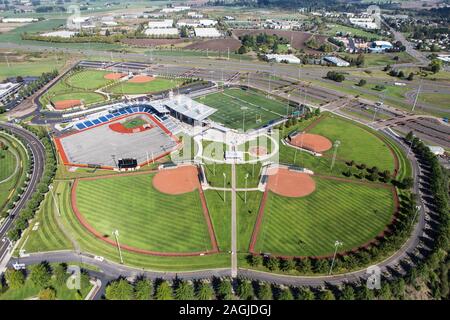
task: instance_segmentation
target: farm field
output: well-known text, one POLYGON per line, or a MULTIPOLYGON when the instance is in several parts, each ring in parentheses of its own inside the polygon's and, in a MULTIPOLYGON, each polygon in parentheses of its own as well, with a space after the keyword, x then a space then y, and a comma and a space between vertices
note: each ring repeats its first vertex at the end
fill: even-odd
POLYGON ((180 85, 182 81, 180 80, 168 79, 162 78, 158 78, 150 82, 139 83, 125 82, 121 82, 113 86, 108 88, 107 91, 114 94, 142 94, 153 93, 166 90, 172 89, 180 85))
POLYGON ((222 92, 215 93, 195 99, 209 106, 218 109, 210 118, 214 121, 218 122, 232 129, 241 129, 244 121, 244 130, 254 129, 260 127, 274 120, 282 118, 286 113, 286 105, 279 101, 266 98, 264 95, 252 90, 245 90, 235 88, 231 89, 226 89, 222 92), (241 109, 245 106, 245 110, 241 109), (245 112, 245 119, 243 120, 245 112))
POLYGON ((264 214, 263 221, 256 245, 256 251, 282 255, 299 256, 325 256, 333 254, 335 240, 343 241, 343 247, 338 251, 343 252, 360 246, 368 242, 382 232, 391 220, 394 210, 394 203, 390 189, 314 177, 317 188, 315 192, 305 198, 289 198, 270 193, 268 199, 264 214), (369 206, 367 200, 371 199, 369 206))
POLYGON ((76 192, 77 203, 79 211, 93 228, 103 234, 108 235, 115 229, 119 230, 121 243, 138 248, 161 252, 192 252, 209 250, 211 246, 200 202, 199 196, 197 191, 181 195, 173 196, 160 193, 152 187, 152 175, 132 175, 92 180, 80 180, 76 192), (185 210, 178 210, 181 206, 185 210))
POLYGON ((370 41, 372 39, 381 40, 384 38, 383 37, 377 34, 366 31, 356 28, 342 25, 338 24, 329 24, 331 25, 327 25, 327 30, 326 28, 325 34, 329 36, 336 36, 337 33, 341 33, 348 34, 353 35, 351 36, 365 37, 370 41))
MULTIPOLYGON (((394 157, 385 143, 372 133, 350 122, 331 115, 327 115, 314 127, 307 132, 317 134, 327 137, 332 142, 339 140, 340 144, 337 153, 337 158, 348 161, 353 160, 358 163, 365 163, 368 167, 376 166, 381 170, 387 170, 394 171, 394 157)), ((325 152, 325 155, 332 155, 334 148, 325 152)))

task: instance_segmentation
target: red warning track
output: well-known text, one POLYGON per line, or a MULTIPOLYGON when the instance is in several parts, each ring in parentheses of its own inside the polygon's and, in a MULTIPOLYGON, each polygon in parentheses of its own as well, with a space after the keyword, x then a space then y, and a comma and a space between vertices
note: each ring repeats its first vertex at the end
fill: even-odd
MULTIPOLYGON (((210 239, 212 248, 210 250, 195 252, 162 252, 143 249, 121 244, 121 249, 136 253, 148 255, 180 257, 185 256, 198 256, 202 254, 211 254, 218 253, 219 250, 214 230, 205 198, 201 185, 197 178, 197 188, 198 188, 204 216, 210 239)), ((80 178, 75 180, 72 186, 71 193, 71 203, 72 209, 81 225, 89 232, 97 238, 117 248, 116 242, 95 229, 95 228, 91 226, 78 209, 76 191, 79 180, 91 180, 102 179, 106 177, 114 177, 123 176, 124 174, 118 175, 104 176, 85 178, 80 178)), ((132 173, 129 175, 144 174, 148 174, 148 172, 132 173)), ((196 172, 195 167, 191 166, 191 172, 193 167, 196 172)), ((171 170, 177 170, 176 168, 171 170)))
POLYGON ((81 106, 81 101, 79 100, 74 99, 70 100, 62 100, 54 102, 53 103, 54 109, 59 110, 63 110, 72 108, 76 107, 81 106))
POLYGON ((332 144, 330 140, 320 135, 307 133, 300 133, 291 138, 290 143, 295 146, 319 153, 324 152, 332 148, 332 144))
POLYGON ((144 124, 144 125, 132 128, 128 128, 123 125, 123 123, 117 122, 109 125, 109 127, 111 130, 119 133, 130 134, 141 132, 148 130, 154 127, 150 124, 144 124))

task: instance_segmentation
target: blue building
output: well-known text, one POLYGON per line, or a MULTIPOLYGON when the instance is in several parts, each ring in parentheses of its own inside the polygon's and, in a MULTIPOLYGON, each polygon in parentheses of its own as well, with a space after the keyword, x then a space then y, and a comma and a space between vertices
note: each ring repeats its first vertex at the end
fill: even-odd
POLYGON ((386 41, 374 41, 369 48, 368 48, 370 52, 375 53, 383 52, 389 49, 392 49, 393 47, 393 46, 390 42, 386 41))

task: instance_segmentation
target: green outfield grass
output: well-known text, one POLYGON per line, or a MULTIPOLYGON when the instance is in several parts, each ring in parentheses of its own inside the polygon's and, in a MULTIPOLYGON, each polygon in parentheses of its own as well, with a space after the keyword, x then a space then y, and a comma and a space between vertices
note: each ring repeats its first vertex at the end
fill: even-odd
POLYGON ((114 81, 106 79, 103 77, 111 72, 108 71, 92 70, 87 69, 75 73, 69 76, 64 80, 68 86, 82 89, 87 90, 89 89, 94 90, 102 87, 114 81))
POLYGON ((390 190, 352 183, 334 181, 315 177, 317 190, 312 194, 302 198, 289 198, 270 193, 269 196, 256 246, 256 251, 275 254, 298 256, 321 256, 333 254, 335 240, 344 242, 339 251, 346 251, 362 245, 370 241, 386 228, 391 220, 394 210, 393 198, 390 190))
POLYGON ((81 88, 76 87, 72 87, 67 80, 71 78, 71 76, 67 77, 69 78, 64 78, 59 81, 49 89, 46 93, 41 96, 39 101, 44 107, 51 102, 55 102, 65 100, 73 100, 71 99, 82 100, 86 105, 88 104, 97 103, 106 100, 106 97, 98 93, 93 92, 95 89, 89 89, 85 90, 81 88))
POLYGON ((141 117, 138 117, 131 119, 124 122, 123 125, 125 128, 129 128, 130 129, 138 127, 148 123, 148 122, 141 118, 141 117))
POLYGON ((114 94, 144 94, 157 92, 172 89, 180 85, 182 81, 178 79, 172 79, 158 78, 152 81, 141 83, 135 83, 124 81, 126 82, 121 82, 113 86, 108 88, 107 91, 114 94))
MULTIPOLYGON (((55 183, 55 194, 59 194, 57 201, 61 214, 61 221, 63 226, 80 248, 84 252, 96 255, 100 255, 109 260, 116 263, 120 263, 117 248, 103 241, 98 239, 82 226, 71 209, 70 191, 71 185, 71 181, 60 181, 55 183)), ((229 267, 230 261, 228 254, 217 254, 201 256, 177 257, 168 257, 145 255, 122 250, 124 264, 146 269, 169 271, 195 270, 225 267, 229 267)), ((32 249, 43 247, 45 245, 36 243, 30 249, 26 243, 25 248, 29 253, 36 252, 32 249)), ((61 248, 60 246, 55 246, 55 242, 49 242, 45 250, 57 250, 61 248)), ((66 238, 59 227, 52 232, 57 232, 59 237, 66 238)), ((43 214, 55 214, 55 210, 53 206, 47 211, 43 211, 43 214)), ((39 229, 35 232, 38 234, 44 231, 44 225, 41 225, 39 229)), ((38 239, 43 239, 46 235, 41 235, 38 239)), ((23 246, 21 241, 18 247, 23 246)), ((14 252, 17 256, 18 251, 14 252)))
MULTIPOLYGON (((367 130, 351 122, 333 115, 328 115, 321 120, 318 124, 309 131, 309 133, 318 134, 327 137, 332 143, 338 139, 341 143, 337 152, 337 158, 348 161, 353 160, 358 163, 365 163, 368 167, 376 166, 381 170, 387 170, 394 171, 394 159, 392 154, 388 148, 385 142, 367 130)), ((332 155, 333 148, 325 152, 325 155, 332 155)))
POLYGON ((90 225, 103 234, 110 235, 113 230, 118 229, 120 233, 120 240, 123 244, 139 248, 163 252, 189 252, 210 250, 211 246, 198 192, 195 191, 191 193, 175 196, 160 193, 152 187, 152 175, 139 175, 137 176, 124 176, 94 180, 80 180, 76 193, 78 208, 90 225), (182 206, 183 210, 179 210, 182 206))
POLYGON ((244 124, 244 129, 247 130, 257 128, 262 126, 273 120, 279 119, 286 115, 286 104, 274 99, 270 99, 256 91, 233 88, 231 89, 225 89, 224 91, 197 98, 196 100, 207 105, 217 109, 217 110, 210 118, 214 121, 218 122, 232 129, 242 129, 244 124), (245 106, 245 110, 241 109, 245 106))

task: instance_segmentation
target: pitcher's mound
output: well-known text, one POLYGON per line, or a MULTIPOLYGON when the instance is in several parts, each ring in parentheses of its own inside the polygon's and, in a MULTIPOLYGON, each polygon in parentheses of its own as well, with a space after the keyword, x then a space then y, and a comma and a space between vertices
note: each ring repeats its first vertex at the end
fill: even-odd
POLYGON ((119 73, 109 73, 104 76, 105 79, 110 80, 118 80, 125 76, 127 74, 119 73))
POLYGON ((136 75, 138 76, 134 76, 132 79, 128 80, 128 82, 133 83, 144 83, 152 81, 156 78, 153 77, 144 75, 136 75))
POLYGON ((306 196, 310 194, 315 191, 316 186, 315 182, 309 174, 304 173, 296 171, 289 170, 284 168, 274 168, 269 170, 268 174, 270 174, 268 182, 268 186, 269 190, 279 195, 287 197, 302 197, 306 196))
POLYGON ((63 110, 72 108, 77 107, 81 105, 81 101, 79 100, 73 99, 71 100, 62 100, 54 102, 53 105, 56 110, 63 110))
POLYGON ((296 135, 291 139, 290 143, 295 146, 304 148, 305 149, 320 153, 328 150, 332 148, 332 144, 330 140, 320 135, 314 134, 305 133, 296 135))
POLYGON ((193 166, 183 166, 172 169, 164 169, 160 171, 154 176, 153 181, 153 187, 159 191, 167 194, 176 195, 191 192, 197 189, 199 183, 197 167, 193 166))

